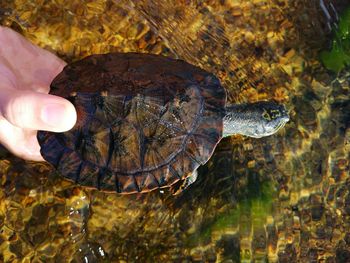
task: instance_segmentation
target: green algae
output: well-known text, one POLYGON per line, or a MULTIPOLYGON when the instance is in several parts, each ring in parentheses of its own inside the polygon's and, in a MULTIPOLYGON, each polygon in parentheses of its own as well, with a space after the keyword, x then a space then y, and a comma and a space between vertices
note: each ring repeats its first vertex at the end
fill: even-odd
POLYGON ((205 241, 209 240, 214 232, 224 232, 229 229, 239 229, 239 232, 250 232, 251 227, 254 229, 258 229, 263 228, 267 218, 272 213, 273 203, 277 191, 273 181, 268 181, 260 182, 256 181, 256 177, 250 175, 248 181, 247 192, 238 197, 238 202, 236 206, 226 211, 225 213, 217 215, 212 221, 202 226, 201 230, 188 238, 188 244, 191 246, 200 243, 205 243, 205 241))
POLYGON ((233 226, 237 226, 239 223, 241 230, 246 228, 250 229, 250 225, 247 225, 247 223, 252 224, 253 228, 258 228, 262 226, 265 222, 267 216, 271 213, 272 209, 272 205, 273 199, 275 195, 276 190, 272 182, 254 183, 250 179, 248 187, 249 191, 238 203, 236 208, 230 209, 226 214, 220 215, 211 227, 211 231, 220 231, 233 226), (250 218, 252 222, 248 222, 244 220, 246 217, 250 218), (242 215, 246 216, 243 218, 242 215))
POLYGON ((333 71, 338 73, 346 66, 350 65, 350 8, 347 8, 340 17, 338 27, 333 29, 333 34, 334 36, 332 42, 332 46, 330 51, 325 50, 321 52, 320 57, 322 62, 326 68, 333 71))

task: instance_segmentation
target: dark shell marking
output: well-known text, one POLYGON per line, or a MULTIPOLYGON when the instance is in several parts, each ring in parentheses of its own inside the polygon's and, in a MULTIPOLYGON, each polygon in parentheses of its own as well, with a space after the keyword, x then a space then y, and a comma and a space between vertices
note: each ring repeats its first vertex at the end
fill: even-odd
POLYGON ((78 122, 70 132, 58 133, 39 131, 38 137, 43 157, 57 168, 63 176, 85 186, 94 187, 106 191, 115 191, 123 193, 144 192, 170 185, 187 176, 200 165, 206 163, 212 154, 215 147, 221 138, 223 125, 222 120, 226 98, 225 92, 216 77, 183 61, 155 55, 130 53, 113 53, 101 55, 94 55, 66 66, 51 84, 51 94, 65 97, 75 105, 78 116, 78 122))

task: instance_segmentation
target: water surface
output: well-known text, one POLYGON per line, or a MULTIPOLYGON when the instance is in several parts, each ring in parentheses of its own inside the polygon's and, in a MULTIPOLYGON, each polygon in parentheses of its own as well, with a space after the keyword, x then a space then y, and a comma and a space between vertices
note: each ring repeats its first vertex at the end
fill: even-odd
POLYGON ((174 196, 167 190, 140 195, 121 196, 85 189, 62 179, 50 166, 23 161, 2 150, 0 164, 0 262, 228 262, 350 262, 350 185, 349 172, 350 132, 349 69, 337 73, 327 70, 319 60, 319 52, 330 47, 331 30, 348 1, 289 0, 163 1, 111 1, 107 0, 81 1, 3 0, 0 6, 0 23, 22 33, 29 40, 70 62, 94 53, 135 51, 159 54, 183 59, 216 74, 228 92, 230 103, 272 99, 287 104, 292 120, 277 134, 263 139, 254 139, 237 136, 222 140, 210 161, 200 169, 198 180, 181 195, 174 196))

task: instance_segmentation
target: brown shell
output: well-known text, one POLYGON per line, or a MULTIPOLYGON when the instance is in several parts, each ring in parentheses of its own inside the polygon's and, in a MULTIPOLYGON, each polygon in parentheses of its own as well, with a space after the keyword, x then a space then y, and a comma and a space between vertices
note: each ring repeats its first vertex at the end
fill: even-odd
POLYGON ((150 54, 124 53, 112 53, 100 55, 93 55, 66 66, 51 84, 51 94, 65 97, 75 105, 79 119, 73 129, 64 133, 55 133, 43 131, 37 133, 43 157, 58 169, 63 176, 85 186, 93 187, 106 191, 116 191, 122 193, 145 192, 161 187, 168 186, 189 175, 201 165, 208 161, 216 145, 222 137, 222 120, 226 98, 225 92, 216 77, 183 61, 150 54))

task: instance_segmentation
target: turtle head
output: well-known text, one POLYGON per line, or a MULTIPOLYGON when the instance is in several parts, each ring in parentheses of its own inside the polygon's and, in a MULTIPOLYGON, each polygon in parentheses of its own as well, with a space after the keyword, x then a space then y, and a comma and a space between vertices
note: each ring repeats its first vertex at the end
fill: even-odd
POLYGON ((258 138, 271 135, 275 133, 289 121, 289 116, 284 106, 275 102, 265 101, 260 101, 253 103, 239 104, 231 105, 226 107, 226 114, 223 121, 224 123, 224 127, 223 136, 229 136, 235 134, 240 134, 252 137, 258 138))

